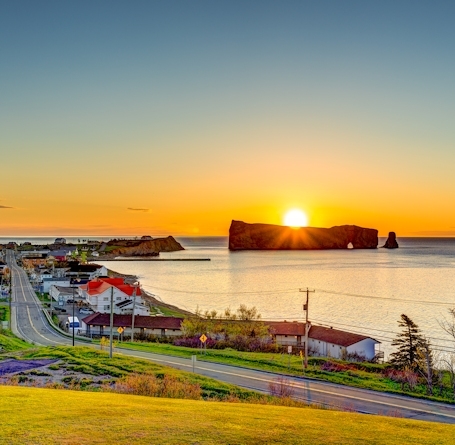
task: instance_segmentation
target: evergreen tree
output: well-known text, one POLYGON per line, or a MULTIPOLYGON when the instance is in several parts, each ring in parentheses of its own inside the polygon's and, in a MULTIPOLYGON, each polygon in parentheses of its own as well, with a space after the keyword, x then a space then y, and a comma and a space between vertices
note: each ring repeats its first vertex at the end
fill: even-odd
POLYGON ((407 368, 412 370, 417 373, 423 373, 425 369, 425 363, 423 363, 423 358, 422 351, 430 348, 426 341, 422 335, 420 330, 416 324, 406 315, 402 313, 401 319, 398 323, 402 330, 392 342, 392 346, 397 346, 397 351, 390 355, 390 363, 399 369, 403 369, 407 368))

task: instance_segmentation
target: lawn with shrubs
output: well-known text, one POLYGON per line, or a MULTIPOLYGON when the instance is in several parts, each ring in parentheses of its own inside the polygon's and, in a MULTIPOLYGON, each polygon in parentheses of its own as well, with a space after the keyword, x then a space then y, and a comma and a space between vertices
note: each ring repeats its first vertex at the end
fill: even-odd
MULTIPOLYGON (((302 403, 261 394, 193 373, 182 371, 145 360, 117 354, 110 358, 107 352, 88 347, 76 347, 62 346, 60 347, 43 347, 38 349, 16 354, 16 357, 27 359, 55 359, 60 360, 48 367, 53 370, 62 369, 72 378, 70 389, 118 392, 140 395, 148 395, 158 397, 172 397, 224 401, 222 400, 278 405, 305 406, 302 403), (103 376, 104 382, 101 386, 97 385, 87 385, 87 376, 99 377, 103 376), (84 378, 78 378, 77 373, 84 374, 84 378)), ((53 385, 49 383, 47 387, 64 388, 59 384, 53 385)), ((13 378, 9 383, 14 384, 21 383, 13 378)))

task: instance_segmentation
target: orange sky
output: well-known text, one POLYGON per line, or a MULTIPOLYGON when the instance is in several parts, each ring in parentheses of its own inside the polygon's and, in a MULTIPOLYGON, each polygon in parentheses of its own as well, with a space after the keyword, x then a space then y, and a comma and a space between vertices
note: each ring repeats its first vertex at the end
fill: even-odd
POLYGON ((268 1, 243 3, 240 14, 237 2, 179 3, 179 13, 167 2, 116 3, 112 8, 74 3, 22 7, 11 2, 2 10, 0 32, 9 43, 2 48, 2 100, 0 104, 0 235, 227 235, 231 220, 280 224, 287 209, 300 208, 308 214, 310 226, 321 227, 349 224, 378 229, 381 237, 394 230, 398 236, 455 236, 454 121, 455 114, 453 41, 455 34, 452 5, 390 4, 331 2, 330 8, 316 2, 290 2, 285 5, 268 1))

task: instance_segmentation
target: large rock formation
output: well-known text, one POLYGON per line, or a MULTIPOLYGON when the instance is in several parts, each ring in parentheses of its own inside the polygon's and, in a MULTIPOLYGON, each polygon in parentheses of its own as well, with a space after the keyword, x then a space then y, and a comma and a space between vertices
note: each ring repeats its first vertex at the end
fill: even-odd
POLYGON ((232 221, 229 233, 229 249, 234 251, 237 250, 311 250, 334 249, 347 249, 351 243, 354 249, 370 249, 377 248, 378 242, 378 231, 375 229, 364 228, 353 225, 336 226, 331 228, 319 228, 307 227, 294 229, 290 227, 266 224, 250 224, 239 221, 232 221))
POLYGON ((395 232, 389 232, 388 238, 386 242, 383 247, 391 249, 398 248, 399 246, 396 239, 396 235, 395 232))
POLYGON ((142 257, 147 256, 155 256, 159 255, 159 252, 170 252, 184 250, 184 248, 171 236, 164 238, 157 238, 150 240, 112 240, 107 243, 107 247, 111 246, 115 246, 114 250, 110 250, 108 254, 102 257, 97 258, 97 260, 101 260, 105 258, 111 258, 120 256, 125 257, 131 257, 138 256, 142 257))

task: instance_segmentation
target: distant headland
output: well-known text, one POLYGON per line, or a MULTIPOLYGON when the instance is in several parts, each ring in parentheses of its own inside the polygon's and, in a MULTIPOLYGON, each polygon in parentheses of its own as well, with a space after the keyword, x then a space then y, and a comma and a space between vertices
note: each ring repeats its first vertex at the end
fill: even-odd
POLYGON ((351 225, 336 226, 329 228, 319 228, 311 227, 293 228, 285 226, 258 223, 253 224, 232 220, 229 232, 229 247, 230 251, 245 250, 301 250, 356 249, 375 249, 378 245, 378 230, 351 225))
POLYGON ((100 246, 100 247, 98 260, 109 259, 119 257, 143 257, 158 256, 160 252, 171 252, 184 250, 180 243, 178 242, 171 236, 164 238, 153 238, 148 236, 144 236, 139 240, 114 239, 100 246))

